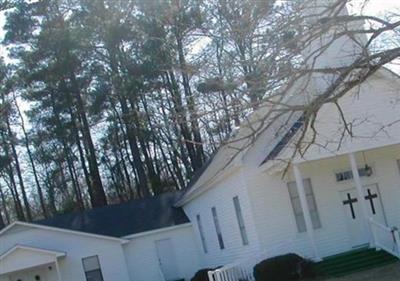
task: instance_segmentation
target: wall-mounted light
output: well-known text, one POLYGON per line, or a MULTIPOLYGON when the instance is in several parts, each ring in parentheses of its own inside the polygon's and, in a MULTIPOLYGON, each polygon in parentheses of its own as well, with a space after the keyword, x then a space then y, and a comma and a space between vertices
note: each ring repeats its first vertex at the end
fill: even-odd
POLYGON ((371 168, 367 163, 364 168, 365 170, 365 175, 369 177, 373 174, 372 166, 371 168))
POLYGON ((365 157, 365 152, 362 152, 363 157, 365 165, 364 169, 365 173, 366 176, 369 177, 373 174, 373 172, 372 167, 367 164, 366 155, 365 157))

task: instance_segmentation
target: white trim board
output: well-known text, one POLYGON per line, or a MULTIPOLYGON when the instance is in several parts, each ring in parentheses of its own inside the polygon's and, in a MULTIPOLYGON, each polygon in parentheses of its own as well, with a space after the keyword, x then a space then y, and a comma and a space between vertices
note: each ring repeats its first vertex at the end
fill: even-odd
POLYGON ((164 232, 171 231, 177 229, 189 227, 193 226, 191 225, 193 224, 189 222, 183 224, 167 227, 162 228, 148 231, 138 233, 125 236, 124 236, 121 238, 128 239, 133 239, 149 235, 158 234, 164 232))
POLYGON ((17 244, 2 254, 0 256, 0 261, 7 257, 10 254, 17 250, 25 250, 35 252, 52 255, 57 258, 66 256, 66 252, 57 251, 40 248, 38 248, 17 244))
POLYGON ((128 241, 130 240, 103 235, 93 234, 80 231, 71 230, 60 228, 41 225, 31 223, 16 221, 0 231, 0 237, 10 229, 17 225, 22 226, 33 228, 48 230, 58 232, 83 236, 94 238, 109 240, 123 244, 130 242, 128 241))
POLYGON ((217 184, 232 174, 232 173, 237 171, 243 167, 243 165, 242 165, 236 164, 238 165, 231 166, 226 168, 226 170, 223 170, 215 174, 214 178, 210 179, 204 183, 198 186, 192 190, 190 189, 173 205, 176 207, 181 207, 187 204, 191 201, 198 197, 210 189, 214 188, 216 184, 217 184))

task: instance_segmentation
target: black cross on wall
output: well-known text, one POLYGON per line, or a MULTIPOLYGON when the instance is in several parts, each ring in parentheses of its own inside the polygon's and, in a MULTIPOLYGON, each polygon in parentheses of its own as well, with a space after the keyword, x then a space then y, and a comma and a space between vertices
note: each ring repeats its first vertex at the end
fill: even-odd
POLYGON ((347 193, 347 196, 348 200, 343 201, 343 205, 349 205, 350 207, 351 212, 353 220, 354 219, 356 219, 355 215, 354 208, 353 204, 357 202, 358 202, 357 198, 351 198, 351 194, 349 193, 347 193))
POLYGON ((370 189, 367 189, 367 191, 368 195, 364 197, 366 198, 365 199, 370 201, 370 204, 372 212, 375 216, 376 212, 374 201, 375 198, 378 198, 378 195, 376 194, 372 194, 370 189))

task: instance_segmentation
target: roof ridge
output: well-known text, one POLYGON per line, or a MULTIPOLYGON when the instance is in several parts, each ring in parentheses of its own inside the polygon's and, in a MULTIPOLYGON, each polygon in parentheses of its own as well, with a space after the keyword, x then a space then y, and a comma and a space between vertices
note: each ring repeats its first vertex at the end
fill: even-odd
POLYGON ((167 192, 143 198, 139 198, 131 199, 127 201, 114 204, 110 204, 103 206, 96 207, 79 211, 74 211, 66 213, 56 214, 55 216, 48 218, 41 219, 33 221, 32 223, 38 223, 47 221, 55 219, 66 216, 76 216, 103 210, 131 205, 134 203, 145 202, 151 201, 151 200, 155 201, 161 197, 167 197, 167 195, 179 197, 181 196, 179 196, 182 192, 180 189, 179 191, 175 191, 167 192))

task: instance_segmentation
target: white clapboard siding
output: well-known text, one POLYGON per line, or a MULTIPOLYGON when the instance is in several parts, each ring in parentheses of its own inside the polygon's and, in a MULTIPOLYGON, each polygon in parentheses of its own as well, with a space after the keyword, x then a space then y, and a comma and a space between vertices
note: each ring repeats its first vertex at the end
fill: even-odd
POLYGON ((185 225, 176 227, 142 235, 132 238, 130 243, 129 243, 124 246, 130 277, 132 281, 163 281, 160 270, 156 248, 156 241, 160 240, 169 239, 171 240, 178 269, 177 275, 186 280, 190 280, 201 267, 199 259, 199 252, 191 224, 187 224, 185 225))
MULTIPOLYGON (((117 241, 86 236, 45 229, 33 228, 19 228, 19 232, 15 232, 1 236, 0 245, 0 253, 3 253, 15 246, 17 244, 36 248, 40 248, 62 252, 66 252, 66 256, 59 260, 60 272, 64 281, 86 280, 82 264, 82 258, 98 255, 103 275, 105 281, 119 280, 124 281, 130 281, 121 243, 117 241)), ((56 272, 53 267, 52 271, 56 272)))
MULTIPOLYGON (((100 238, 84 234, 74 233, 57 230, 42 229, 34 227, 16 225, 5 234, 0 237, 0 254, 4 253, 17 245, 22 245, 30 247, 58 251, 65 253, 65 257, 59 259, 60 272, 64 281, 86 280, 82 262, 82 258, 98 255, 103 276, 105 281, 119 280, 124 281, 164 281, 159 266, 156 245, 156 240, 171 239, 178 269, 176 275, 189 281, 201 266, 199 259, 199 253, 191 224, 185 224, 134 235, 126 238, 123 244, 118 239, 100 238)), ((52 270, 42 266, 39 270, 45 270, 47 277, 53 276, 57 281, 56 272, 54 265, 52 270)))
POLYGON ((193 223, 193 227, 196 234, 199 247, 201 250, 202 262, 204 267, 225 265, 241 258, 255 254, 260 250, 258 237, 256 231, 253 221, 253 216, 245 183, 239 170, 201 195, 197 197, 184 206, 185 212, 193 223), (243 245, 234 207, 233 200, 235 196, 239 197, 242 212, 249 242, 249 245, 243 245), (211 209, 212 207, 216 207, 217 212, 225 248, 221 250, 219 246, 211 209), (205 254, 201 246, 201 241, 196 220, 198 214, 200 215, 203 227, 208 253, 205 254))
MULTIPOLYGON (((267 251, 280 241, 295 241, 293 251, 307 256, 311 256, 311 249, 305 233, 298 233, 286 184, 287 180, 292 182, 293 178, 290 171, 285 179, 281 180, 281 175, 272 175, 247 169, 248 183, 251 201, 256 212, 254 212, 257 229, 263 248, 267 251)), ((303 177, 311 179, 317 206, 322 224, 322 228, 315 231, 317 245, 323 257, 349 250, 351 246, 347 230, 346 220, 339 192, 354 187, 354 182, 350 180, 337 183, 334 172, 349 169, 350 165, 346 156, 341 156, 324 160, 319 160, 305 163, 300 166, 303 177)), ((369 178, 361 177, 363 185, 378 184, 388 226, 400 225, 400 207, 397 203, 400 197, 400 175, 395 161, 400 157, 400 145, 395 145, 366 152, 364 155, 374 170, 374 174, 369 178)), ((362 154, 357 154, 357 160, 361 168, 364 164, 362 154)))

